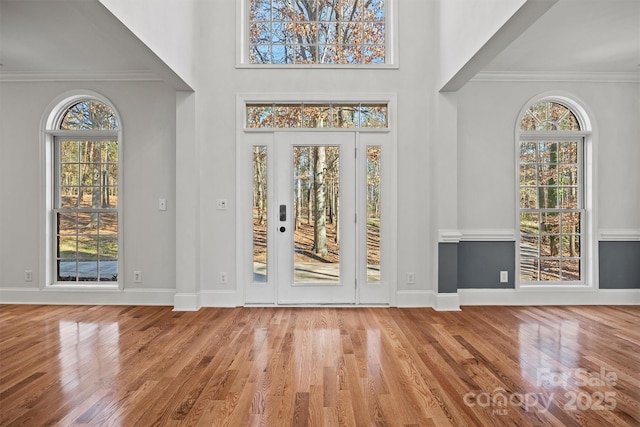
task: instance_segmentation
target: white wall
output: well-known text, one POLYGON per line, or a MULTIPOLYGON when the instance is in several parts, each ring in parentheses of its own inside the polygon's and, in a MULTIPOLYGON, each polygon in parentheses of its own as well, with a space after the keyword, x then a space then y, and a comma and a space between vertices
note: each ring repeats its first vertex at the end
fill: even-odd
POLYGON ((195 80, 194 64, 195 52, 195 44, 194 37, 196 18, 196 0, 98 0, 113 14, 190 86, 194 88, 195 80))
POLYGON ((595 133, 594 142, 597 151, 596 166, 598 229, 640 230, 640 139, 640 96, 639 85, 631 83, 554 82, 506 83, 471 82, 459 92, 458 128, 459 178, 459 228, 464 229, 515 229, 515 128, 519 113, 530 98, 549 91, 572 96, 584 102, 584 107, 592 113, 595 133))
POLYGON ((44 286, 44 272, 39 270, 41 252, 40 243, 44 228, 40 211, 43 186, 42 164, 40 159, 41 121, 49 104, 63 93, 73 90, 85 89, 100 93, 112 102, 122 118, 124 167, 121 173, 125 184, 123 206, 124 241, 121 250, 124 257, 125 271, 119 273, 124 282, 125 289, 174 289, 175 282, 175 92, 165 84, 156 82, 116 83, 5 83, 0 83, 0 181, 2 185, 0 236, 0 288, 30 289, 44 286), (133 270, 142 270, 143 283, 132 283, 133 270), (159 197, 168 198, 168 211, 158 211, 159 197), (31 284, 24 281, 24 270, 34 271, 34 279, 31 284))

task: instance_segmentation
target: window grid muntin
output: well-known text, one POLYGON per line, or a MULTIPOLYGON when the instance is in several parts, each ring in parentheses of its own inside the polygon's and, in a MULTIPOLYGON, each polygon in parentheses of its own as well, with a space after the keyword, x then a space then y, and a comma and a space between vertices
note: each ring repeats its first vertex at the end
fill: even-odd
MULTIPOLYGON (((64 130, 60 132, 61 136, 54 136, 54 206, 53 211, 55 228, 53 253, 55 265, 55 280, 60 283, 99 282, 116 282, 118 278, 118 259, 120 255, 119 226, 119 212, 120 200, 116 199, 116 207, 89 208, 80 206, 70 207, 63 206, 62 189, 66 187, 71 188, 100 189, 100 200, 102 204, 102 183, 97 186, 84 186, 82 180, 81 164, 95 165, 106 166, 116 167, 116 185, 106 186, 107 190, 114 189, 116 198, 120 197, 120 146, 118 138, 113 136, 113 130, 64 130), (96 273, 94 278, 82 277, 80 271, 80 262, 93 262, 95 259, 80 257, 79 246, 82 234, 79 229, 79 220, 76 218, 75 231, 71 234, 60 233, 60 215, 75 214, 77 218, 82 214, 96 215, 95 234, 85 234, 89 236, 95 235, 95 251, 96 273), (77 162, 62 162, 62 146, 64 142, 75 142, 79 145, 85 142, 116 145, 116 161, 108 162, 109 154, 107 154, 107 161, 102 162, 102 148, 100 154, 99 162, 82 162, 78 148, 77 162), (61 168, 65 165, 73 165, 78 164, 78 184, 74 186, 63 186, 61 180, 61 168), (76 255, 72 258, 61 258, 60 247, 61 237, 68 237, 75 236, 76 255), (115 233, 101 233, 101 222, 103 214, 116 215, 115 233), (103 259, 101 242, 115 241, 116 253, 115 259, 103 259), (108 278, 102 277, 101 270, 102 264, 101 260, 116 262, 115 274, 108 278), (71 260, 75 263, 75 275, 71 276, 63 276, 61 272, 61 262, 71 262, 71 260)), ((72 104, 75 106, 83 101, 72 104)), ((60 117, 65 117, 66 113, 60 117)))
MULTIPOLYGON (((576 163, 565 163, 577 165, 577 186, 577 192, 576 209, 563 208, 558 201, 557 208, 541 208, 539 197, 537 199, 537 209, 522 208, 522 200, 519 200, 519 219, 518 225, 520 233, 519 262, 519 273, 521 282, 526 284, 565 283, 580 283, 584 282, 585 266, 585 252, 586 244, 584 231, 586 223, 586 214, 584 194, 584 149, 585 137, 583 132, 580 137, 576 137, 573 132, 569 135, 563 131, 549 132, 541 131, 546 137, 534 138, 536 132, 528 132, 526 136, 522 134, 518 145, 521 151, 523 144, 535 143, 535 162, 524 162, 524 164, 536 164, 535 186, 526 186, 526 188, 552 188, 552 186, 540 186, 538 165, 545 164, 553 164, 560 165, 565 164, 558 159, 554 162, 545 163, 540 161, 539 149, 541 144, 552 143, 558 144, 576 142, 576 163), (558 260, 560 276, 558 280, 542 280, 541 260, 550 261, 558 260), (542 236, 559 236, 559 256, 542 256, 542 236), (563 236, 573 236, 579 236, 578 257, 562 257, 563 236), (580 215, 579 226, 581 230, 577 233, 563 233, 562 215, 571 213, 580 215), (558 214, 560 220, 558 227, 559 233, 544 233, 542 229, 542 214, 558 214), (563 264, 563 259, 571 261, 578 260, 578 280, 562 280, 563 264), (523 233, 522 226, 522 214, 538 214, 538 229, 537 234, 529 233, 523 233), (528 256, 523 254, 523 236, 537 236, 537 257, 528 256), (523 260, 530 260, 537 261, 536 278, 532 280, 523 280, 523 260)), ((523 162, 519 161, 518 170, 518 185, 520 198, 522 194, 521 173, 523 162)), ((519 160, 522 158, 522 151, 520 152, 519 160)), ((562 185, 554 188, 564 188, 562 185)))
POLYGON ((582 127, 578 118, 571 108, 561 102, 549 100, 544 100, 531 105, 526 111, 520 122, 520 130, 527 132, 549 132, 560 131, 565 132, 576 131, 580 131, 582 127), (554 118, 554 110, 565 111, 560 115, 554 118), (535 124, 534 129, 531 129, 531 119, 535 124), (545 116, 540 117, 541 109, 545 116), (545 124, 553 127, 551 130, 545 124))
POLYGON ((108 106, 104 103, 95 99, 82 99, 75 101, 66 108, 58 118, 56 128, 60 130, 76 132, 77 131, 92 131, 96 130, 101 131, 115 130, 119 129, 119 124, 115 112, 108 106), (103 113, 103 117, 93 117, 97 120, 92 120, 91 113, 91 109, 101 109, 103 113), (86 115, 83 111, 82 120, 79 120, 77 115, 83 108, 89 111, 86 115))
POLYGON ((54 209, 54 215, 56 227, 55 251, 56 273, 56 281, 61 282, 109 282, 117 280, 117 268, 115 275, 107 276, 102 275, 102 266, 105 261, 118 262, 119 245, 117 228, 115 233, 108 233, 102 232, 103 228, 101 224, 104 215, 116 215, 116 227, 118 226, 117 209, 54 209), (95 234, 83 234, 79 226, 80 220, 76 220, 75 227, 72 233, 65 233, 60 229, 61 217, 69 214, 78 216, 82 214, 96 215, 95 234), (82 240, 89 240, 95 238, 95 248, 96 252, 94 257, 81 255, 80 249, 82 240), (73 239, 75 250, 75 255, 69 257, 61 255, 61 241, 64 239, 73 239), (83 277, 81 274, 81 263, 95 263, 95 277, 83 277), (75 275, 65 276, 61 273, 61 263, 68 263, 73 262, 75 265, 75 275), (103 252, 104 244, 115 241, 116 259, 110 258, 103 252))
MULTIPOLYGON (((387 64, 387 28, 388 6, 384 0, 375 0, 373 10, 379 6, 378 12, 372 15, 372 19, 367 19, 367 11, 372 12, 372 8, 361 9, 351 20, 328 19, 322 16, 322 10, 315 19, 304 13, 302 19, 287 19, 283 16, 274 16, 275 5, 278 0, 262 1, 246 0, 248 4, 246 17, 247 23, 244 30, 247 36, 248 54, 248 60, 249 64, 264 65, 268 64, 275 65, 314 64, 325 65, 354 65, 387 64), (327 63, 319 51, 323 48, 335 48, 340 47, 355 47, 360 55, 360 60, 332 60, 327 63), (363 41, 358 43, 351 43, 338 40, 338 36, 334 35, 335 43, 327 36, 331 31, 325 31, 325 37, 320 36, 322 27, 335 29, 337 25, 347 28, 361 27, 357 35, 363 41), (310 29, 305 33, 313 35, 314 41, 300 43, 301 36, 297 41, 291 37, 287 38, 286 30, 295 35, 295 30, 285 28, 293 26, 303 29, 310 29), (381 32, 381 39, 374 43, 365 43, 367 24, 381 32), (310 51, 315 52, 315 61, 298 60, 298 50, 294 48, 301 48, 311 47, 310 51), (253 5, 259 3, 268 4, 269 11, 258 19, 254 12, 253 5), (287 51, 287 47, 294 49, 292 53, 282 56, 283 60, 275 60, 274 47, 287 51), (367 55, 367 50, 374 51, 382 49, 381 55, 367 55), (273 29, 279 29, 284 32, 284 37, 278 38, 278 32, 273 29), (255 32, 251 30, 260 27, 265 30, 255 32), (256 60, 259 56, 266 56, 264 61, 256 60)), ((355 0, 350 4, 363 6, 361 0, 355 0)), ((339 52, 334 52, 333 57, 345 57, 339 52)))

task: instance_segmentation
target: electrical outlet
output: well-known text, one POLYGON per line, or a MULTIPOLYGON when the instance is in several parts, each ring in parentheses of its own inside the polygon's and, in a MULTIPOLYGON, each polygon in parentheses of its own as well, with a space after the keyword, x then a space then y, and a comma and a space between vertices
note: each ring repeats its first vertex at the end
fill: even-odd
POLYGON ((228 281, 228 277, 227 272, 221 272, 220 275, 220 283, 222 284, 226 284, 228 281))
POLYGON ((24 278, 25 282, 32 282, 33 280, 33 274, 31 270, 25 270, 24 274, 24 278))
POLYGON ((500 271, 500 283, 508 283, 508 271, 500 271))
POLYGON ((407 283, 410 284, 415 284, 415 276, 414 272, 408 272, 407 275, 407 283))
POLYGON ((138 283, 142 282, 142 276, 141 271, 134 271, 133 273, 134 277, 133 281, 135 282, 133 283, 138 283))

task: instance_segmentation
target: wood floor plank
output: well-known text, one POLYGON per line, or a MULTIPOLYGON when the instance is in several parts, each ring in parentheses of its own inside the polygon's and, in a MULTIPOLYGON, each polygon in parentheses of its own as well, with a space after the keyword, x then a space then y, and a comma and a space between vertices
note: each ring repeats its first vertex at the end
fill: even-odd
POLYGON ((566 426, 640 426, 640 306, 465 307, 459 312, 436 312, 430 309, 293 307, 235 308, 213 308, 192 312, 173 312, 170 307, 66 306, 36 306, 0 305, 0 426, 81 425, 252 426, 510 426, 566 426))

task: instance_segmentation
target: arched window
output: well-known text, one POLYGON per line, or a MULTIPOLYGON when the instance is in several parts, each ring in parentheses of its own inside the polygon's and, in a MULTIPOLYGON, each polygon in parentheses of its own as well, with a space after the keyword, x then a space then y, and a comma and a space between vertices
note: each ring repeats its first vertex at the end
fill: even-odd
POLYGON ((520 123, 520 131, 577 131, 581 130, 576 116, 569 108, 557 102, 549 101, 542 101, 531 106, 526 110, 525 114, 520 123))
POLYGON ((585 228, 586 222, 584 165, 586 132, 577 113, 569 103, 557 98, 544 99, 529 106, 522 115, 519 124, 518 176, 519 198, 519 250, 517 259, 519 263, 519 279, 521 284, 582 284, 585 279, 585 228))
POLYGON ((46 132, 50 135, 52 145, 53 223, 51 228, 54 248, 52 255, 54 262, 53 281, 62 284, 97 282, 106 284, 118 281, 119 239, 120 173, 119 123, 114 109, 101 100, 86 97, 82 98, 75 97, 62 104, 49 124, 50 129, 46 132))

